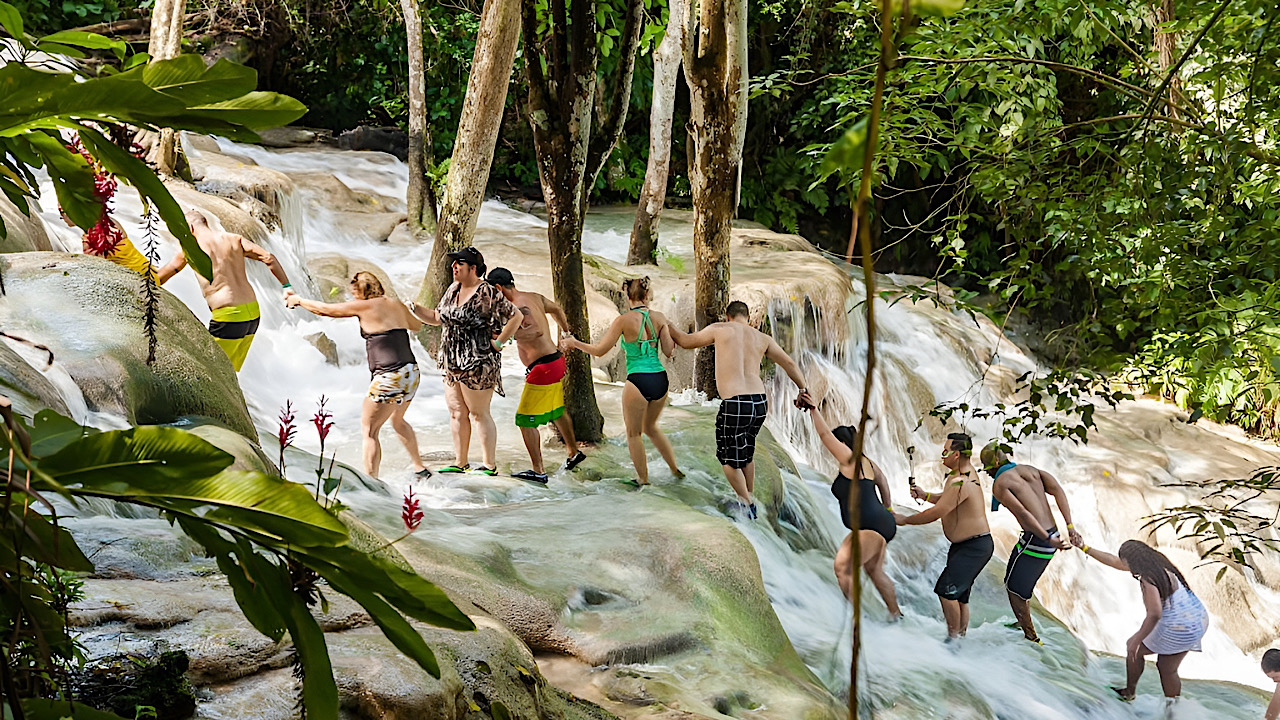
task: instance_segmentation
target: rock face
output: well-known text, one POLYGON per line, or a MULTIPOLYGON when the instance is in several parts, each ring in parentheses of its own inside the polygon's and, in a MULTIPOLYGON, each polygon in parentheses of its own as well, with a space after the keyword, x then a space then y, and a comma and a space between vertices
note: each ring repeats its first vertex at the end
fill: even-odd
POLYGON ((353 299, 349 287, 351 279, 357 272, 369 272, 376 276, 382 284, 386 295, 396 299, 400 297, 388 275, 384 270, 371 262, 357 258, 348 258, 332 252, 310 256, 307 261, 308 271, 317 284, 323 299, 327 302, 340 302, 353 299))
POLYGON ((27 417, 32 417, 42 409, 49 408, 63 415, 68 415, 67 406, 57 390, 49 380, 13 349, 0 341, 0 393, 10 398, 17 412, 27 417))
POLYGON ((142 308, 138 294, 141 281, 137 274, 103 259, 60 253, 23 253, 0 256, 0 271, 5 277, 7 293, 0 299, 0 324, 8 331, 47 345, 83 392, 90 410, 114 412, 137 424, 167 423, 187 414, 212 418, 247 438, 257 437, 231 364, 187 308, 162 289, 157 331, 159 340, 155 364, 147 366, 147 343, 142 324, 142 308))

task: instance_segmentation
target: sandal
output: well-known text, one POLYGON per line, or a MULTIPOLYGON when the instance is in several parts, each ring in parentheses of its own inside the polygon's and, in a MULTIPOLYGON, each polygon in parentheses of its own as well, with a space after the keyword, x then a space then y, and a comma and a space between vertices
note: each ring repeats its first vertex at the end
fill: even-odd
POLYGON ((1108 686, 1118 697, 1122 702, 1132 702, 1135 696, 1125 694, 1123 687, 1113 686, 1108 686))
POLYGON ((573 457, 567 459, 564 465, 564 470, 571 471, 575 468, 582 462, 586 460, 587 456, 579 450, 573 457))
POLYGON ((477 466, 472 472, 488 476, 497 476, 498 474, 496 467, 477 466))
POLYGON ((648 485, 648 482, 641 483, 637 479, 631 478, 619 479, 622 484, 630 486, 634 488, 640 489, 648 485))
POLYGON ((460 466, 456 465, 448 465, 440 468, 436 471, 441 474, 455 474, 464 473, 470 470, 471 466, 467 463, 460 466))

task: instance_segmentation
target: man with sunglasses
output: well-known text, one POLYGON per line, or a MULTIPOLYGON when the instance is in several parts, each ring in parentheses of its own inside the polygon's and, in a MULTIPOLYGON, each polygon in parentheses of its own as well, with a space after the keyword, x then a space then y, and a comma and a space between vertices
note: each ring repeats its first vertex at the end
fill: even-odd
POLYGON ((948 642, 966 635, 970 615, 968 605, 973 584, 992 556, 995 549, 986 515, 979 477, 971 462, 973 443, 969 435, 958 432, 947 435, 942 452, 942 463, 948 470, 942 492, 927 492, 915 485, 910 488, 913 497, 932 503, 932 507, 909 517, 895 513, 897 525, 923 525, 941 519, 944 534, 951 543, 946 564, 935 585, 934 591, 939 597, 948 630, 948 642))

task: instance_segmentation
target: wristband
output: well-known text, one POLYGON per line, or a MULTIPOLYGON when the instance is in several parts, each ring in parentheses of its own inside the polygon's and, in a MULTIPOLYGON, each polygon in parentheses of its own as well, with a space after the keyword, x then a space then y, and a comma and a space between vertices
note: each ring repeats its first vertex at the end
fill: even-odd
POLYGON ((1083 552, 1087 555, 1089 552, 1090 548, 1091 547, 1086 544, 1081 546, 1081 548, 1083 552))
POLYGON ((291 284, 289 283, 286 283, 282 284, 282 289, 291 289, 291 284))
POLYGON ((1068 530, 1075 529, 1073 524, 1069 523, 1066 526, 1068 530))

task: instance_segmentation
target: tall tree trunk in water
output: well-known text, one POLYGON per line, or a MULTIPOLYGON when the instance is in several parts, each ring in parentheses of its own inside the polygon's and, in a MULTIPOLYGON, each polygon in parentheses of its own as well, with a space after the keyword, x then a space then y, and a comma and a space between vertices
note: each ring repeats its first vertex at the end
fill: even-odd
POLYGON ((439 215, 429 266, 418 296, 418 303, 433 308, 451 281, 444 254, 471 245, 493 159, 493 155, 501 125, 520 29, 521 0, 485 0, 471 70, 439 215))
MULTIPOLYGON (((720 320, 728 303, 731 224, 737 208, 741 161, 747 118, 747 14, 745 0, 701 0, 695 34, 686 42, 684 64, 691 97, 691 117, 689 125, 689 170, 694 206, 695 295, 697 328, 720 320)), ((704 348, 698 352, 695 370, 696 387, 711 396, 716 396, 713 348, 704 348)))
MULTIPOLYGON (((1176 14, 1173 0, 1155 0, 1154 9, 1156 28, 1153 40, 1158 57, 1158 67, 1167 74, 1176 62, 1178 33, 1161 31, 1162 27, 1176 20, 1176 14)), ((1170 117, 1178 118, 1179 114, 1175 108, 1182 97, 1182 84, 1179 76, 1175 74, 1168 84, 1168 96, 1170 103, 1168 110, 1170 117)), ((1176 125, 1170 126, 1176 129, 1176 125)))
POLYGON ((408 159, 407 224, 412 236, 422 242, 436 227, 436 211, 434 193, 426 173, 430 150, 429 141, 426 125, 426 103, 421 19, 417 0, 401 0, 407 38, 409 105, 408 140, 408 159))
MULTIPOLYGON (((548 215, 548 231, 554 295, 569 319, 569 331, 583 340, 591 339, 581 252, 581 233, 590 189, 620 137, 629 101, 643 13, 643 0, 627 0, 625 26, 617 49, 620 53, 604 118, 596 129, 593 117, 597 91, 608 92, 598 79, 596 0, 549 0, 544 35, 540 35, 537 8, 532 0, 525 0, 522 11, 522 33, 525 50, 529 113, 540 180, 548 215)), ((566 407, 573 417, 576 435, 583 440, 599 440, 604 422, 596 402, 589 358, 581 352, 567 356, 568 370, 565 382, 566 407)))
POLYGON ((650 124, 650 144, 647 168, 631 235, 627 261, 628 265, 655 264, 660 216, 665 203, 670 161, 673 117, 678 74, 687 38, 691 30, 693 14, 688 11, 689 0, 670 0, 668 25, 663 39, 654 53, 654 82, 650 124))
MULTIPOLYGON (((152 14, 148 53, 154 61, 174 58, 180 53, 185 17, 185 0, 156 0, 152 14)), ((161 129, 156 157, 159 172, 164 175, 173 176, 177 167, 177 153, 176 132, 171 129, 161 129)))

